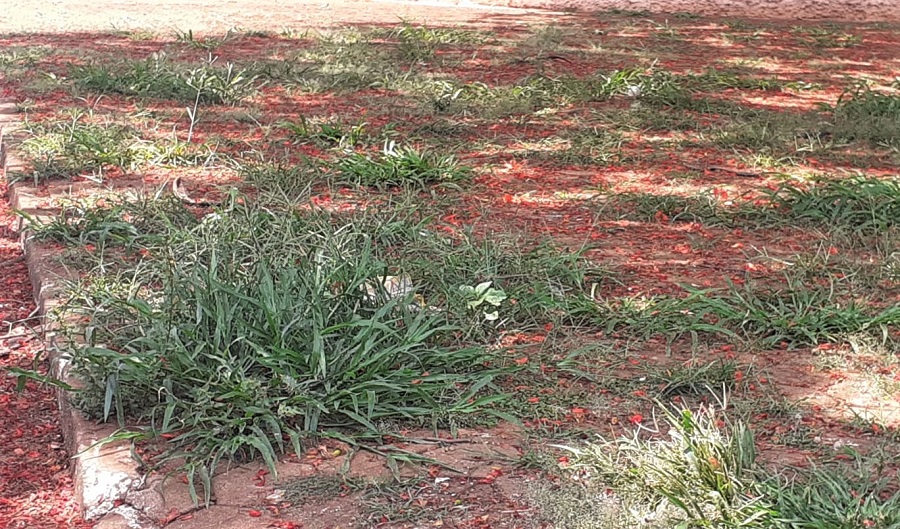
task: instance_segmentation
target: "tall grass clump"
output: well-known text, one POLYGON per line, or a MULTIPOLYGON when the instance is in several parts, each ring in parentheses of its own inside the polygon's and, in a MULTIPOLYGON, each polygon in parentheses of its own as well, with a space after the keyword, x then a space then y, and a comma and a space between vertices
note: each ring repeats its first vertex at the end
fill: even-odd
POLYGON ((22 152, 31 164, 31 176, 36 183, 55 178, 68 178, 80 175, 90 175, 99 180, 112 169, 129 170, 141 166, 182 166, 211 164, 219 158, 213 146, 179 140, 175 135, 163 140, 152 140, 144 138, 139 131, 132 127, 111 121, 99 121, 90 113, 75 110, 68 119, 27 122, 22 128, 23 140, 20 146, 22 152))
POLYGON ((415 289, 390 293, 385 281, 396 269, 379 256, 375 243, 380 234, 374 222, 364 229, 353 221, 321 213, 294 214, 250 206, 236 206, 208 216, 196 226, 171 231, 165 242, 145 248, 145 258, 118 273, 89 277, 72 289, 65 311, 85 322, 80 327, 84 344, 69 346, 73 372, 86 386, 75 395, 77 404, 93 417, 145 424, 148 435, 171 433, 170 448, 158 462, 181 459, 192 478, 210 475, 221 460, 259 455, 270 464, 289 447, 299 452, 303 437, 330 433, 377 432, 382 421, 403 421, 434 427, 453 426, 458 416, 481 410, 500 397, 491 380, 501 370, 482 346, 461 344, 452 337, 460 330, 441 309, 416 304, 415 289))
POLYGON ((453 155, 445 155, 423 151, 410 147, 398 147, 392 141, 386 144, 381 152, 375 156, 358 153, 350 153, 339 158, 333 166, 341 177, 363 186, 383 187, 388 186, 422 186, 445 183, 457 183, 467 180, 471 175, 471 169, 460 164, 453 155))

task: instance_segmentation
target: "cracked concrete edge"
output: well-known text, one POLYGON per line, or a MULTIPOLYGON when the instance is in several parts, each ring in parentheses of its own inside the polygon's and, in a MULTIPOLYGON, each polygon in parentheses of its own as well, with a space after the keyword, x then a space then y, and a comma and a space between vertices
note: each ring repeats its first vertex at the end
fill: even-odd
MULTIPOLYGON (((159 518, 149 516, 149 511, 158 510, 158 505, 150 506, 156 498, 150 498, 156 491, 144 490, 144 481, 137 462, 131 455, 130 443, 123 441, 99 443, 117 430, 112 424, 99 424, 88 419, 72 405, 65 390, 59 389, 57 393, 61 427, 68 453, 72 455, 72 469, 76 497, 85 519, 95 521, 95 529, 157 529, 159 518)), ((68 373, 68 359, 62 354, 59 346, 62 339, 48 315, 59 302, 58 294, 64 281, 75 276, 57 261, 52 250, 31 238, 27 220, 23 216, 19 224, 19 232, 38 312, 44 324, 44 339, 50 355, 51 373, 64 382, 77 387, 79 382, 68 373)), ((14 100, 0 100, 0 177, 7 178, 10 173, 21 170, 25 167, 10 149, 10 133, 14 132, 19 122, 14 100)), ((47 218, 53 212, 41 208, 36 189, 23 182, 17 182, 9 186, 9 197, 12 208, 38 218, 47 218)))

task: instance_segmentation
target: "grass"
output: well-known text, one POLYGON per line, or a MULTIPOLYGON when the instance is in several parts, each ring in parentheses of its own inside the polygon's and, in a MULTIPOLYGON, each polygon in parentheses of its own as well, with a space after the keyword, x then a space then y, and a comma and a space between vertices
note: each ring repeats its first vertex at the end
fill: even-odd
POLYGON ((447 45, 470 44, 480 44, 486 39, 477 33, 468 30, 445 28, 431 28, 405 22, 388 33, 388 37, 398 41, 398 51, 401 57, 408 61, 421 61, 434 59, 438 50, 447 45))
POLYGON ((823 341, 839 340, 846 335, 864 332, 886 337, 900 321, 900 309, 889 307, 879 311, 842 298, 832 285, 807 285, 786 274, 782 285, 772 286, 751 279, 741 287, 731 284, 725 289, 699 289, 685 286, 685 297, 641 297, 609 298, 596 302, 580 304, 569 313, 579 321, 588 321, 610 333, 620 332, 643 338, 664 337, 669 344, 683 337, 690 337, 695 345, 701 336, 716 336, 731 340, 742 340, 768 347, 779 345, 792 347, 815 345, 823 341))
POLYGON ((185 103, 218 104, 235 104, 254 94, 259 87, 258 75, 229 63, 219 67, 216 58, 212 56, 194 67, 172 61, 163 53, 158 53, 143 61, 125 61, 117 64, 97 63, 76 66, 72 68, 70 81, 75 88, 101 94, 110 93, 149 98, 170 99, 185 103))
POLYGON ((310 164, 291 164, 275 162, 267 163, 248 163, 240 166, 240 172, 244 179, 259 191, 259 200, 263 203, 289 204, 298 205, 308 203, 311 195, 312 184, 322 177, 320 171, 310 164))
POLYGON ((184 208, 181 202, 173 198, 156 198, 143 196, 134 201, 120 198, 106 198, 95 201, 74 200, 61 204, 59 214, 45 221, 34 218, 28 218, 33 227, 33 237, 39 241, 54 241, 77 247, 92 245, 103 247, 122 247, 132 250, 163 244, 171 230, 190 229, 196 226, 197 218, 184 208))
POLYGON ((469 179, 471 172, 470 168, 460 165, 454 155, 444 155, 417 150, 412 147, 397 146, 394 142, 385 142, 382 152, 375 156, 358 153, 351 153, 341 157, 332 166, 339 176, 353 183, 365 186, 379 187, 398 186, 423 186, 435 184, 457 184, 469 179))
POLYGON ((657 399, 668 400, 675 396, 705 395, 715 391, 732 391, 737 387, 742 379, 749 371, 746 367, 742 368, 733 360, 724 359, 707 363, 690 363, 652 371, 648 373, 647 382, 659 387, 657 399))
POLYGON ((621 135, 596 125, 595 127, 581 127, 575 130, 567 131, 552 139, 543 141, 527 153, 530 159, 537 161, 546 160, 565 166, 588 166, 614 162, 619 158, 620 148, 625 140, 621 135))
POLYGON ((828 49, 843 48, 850 48, 858 45, 864 40, 861 36, 842 31, 839 29, 824 27, 798 27, 793 28, 793 32, 804 45, 815 48, 824 48, 828 49))
POLYGON ((12 77, 23 72, 24 69, 35 66, 41 59, 50 53, 49 49, 41 47, 9 47, 0 53, 0 70, 8 77, 12 77))
POLYGON ((338 121, 312 122, 301 115, 297 121, 282 121, 278 125, 290 133, 294 141, 301 143, 306 142, 312 142, 319 145, 337 147, 345 149, 354 147, 362 141, 366 134, 366 123, 358 123, 354 125, 347 125, 338 121))
POLYGON ((229 30, 221 37, 216 37, 208 36, 203 38, 195 37, 193 31, 189 29, 185 31, 175 29, 175 40, 180 43, 199 49, 206 50, 212 50, 222 45, 233 37, 233 31, 229 30))
POLYGON ((767 493, 774 498, 773 504, 780 522, 792 528, 809 529, 825 527, 846 528, 863 526, 867 527, 888 528, 900 525, 900 496, 892 480, 885 473, 890 459, 863 458, 860 454, 850 451, 850 464, 833 462, 813 466, 792 477, 780 476, 768 484, 767 493))
MULTIPOLYGON (((720 131, 717 143, 722 146, 778 156, 801 155, 808 153, 834 152, 844 149, 849 144, 860 142, 875 146, 896 147, 900 133, 898 122, 900 96, 875 90, 863 83, 844 91, 834 105, 824 104, 820 105, 821 112, 809 112, 805 114, 765 112, 749 113, 720 131)), ((809 88, 806 84, 799 88, 809 88)))
POLYGON ((460 329, 441 311, 412 309, 411 293, 392 298, 386 291, 367 296, 367 287, 390 269, 376 254, 371 233, 319 214, 302 217, 273 215, 263 209, 237 207, 191 227, 168 232, 164 246, 145 245, 145 258, 112 276, 87 281, 74 290, 67 311, 87 317, 85 344, 71 350, 73 370, 87 385, 75 395, 80 407, 94 417, 141 418, 154 433, 174 433, 170 449, 162 461, 184 457, 190 475, 211 475, 220 460, 253 452, 270 464, 287 449, 282 440, 289 437, 299 453, 301 438, 326 430, 356 428, 377 432, 376 421, 391 419, 421 421, 434 427, 450 424, 455 416, 481 410, 499 397, 490 381, 503 369, 483 367, 492 363, 492 354, 475 345, 450 347, 447 339, 460 329))
POLYGON ((139 144, 136 133, 124 126, 113 124, 100 125, 88 123, 83 114, 76 113, 70 121, 40 124, 27 124, 24 131, 27 136, 20 147, 32 163, 32 174, 35 182, 57 177, 67 178, 84 173, 90 173, 102 178, 103 171, 112 168, 129 168, 136 164, 139 144))
MULTIPOLYGON (((523 455, 504 460, 548 475, 528 492, 549 524, 568 527, 891 527, 897 499, 873 457, 827 462, 829 423, 777 393, 784 374, 759 371, 757 358, 790 357, 791 369, 809 360, 811 378, 851 373, 865 376, 886 400, 895 395, 900 200, 897 85, 874 43, 887 40, 863 26, 817 25, 786 32, 776 25, 623 12, 562 20, 557 26, 514 26, 491 32, 408 23, 328 32, 233 32, 208 38, 181 31, 142 56, 144 43, 118 58, 85 49, 31 46, 0 51, 0 67, 28 121, 17 137, 37 189, 51 179, 100 180, 112 187, 143 179, 155 195, 53 200, 61 215, 32 225, 35 241, 64 244, 62 262, 83 274, 67 291, 65 352, 84 385, 70 396, 88 415, 123 425, 122 439, 166 439, 145 467, 185 470, 196 500, 209 499, 212 474, 233 461, 261 460, 274 469, 277 459, 329 438, 381 455, 398 476, 400 462, 433 464, 395 444, 407 428, 482 429, 506 420, 523 427, 523 455), (776 474, 755 459, 752 424, 768 446, 808 450, 817 464, 776 474), (215 204, 187 204, 162 187, 176 176, 197 192, 226 197, 215 204), (708 405, 723 390, 737 403, 726 412, 708 405), (693 167, 745 165, 755 176, 693 167), (866 80, 842 75, 864 63, 866 80), (628 419, 641 427, 616 437, 628 419), (764 57, 750 52, 767 42, 764 57)), ((468 503, 437 505, 426 481, 369 484, 319 478, 295 483, 288 500, 300 504, 347 492, 380 522, 414 524, 468 513, 468 503)), ((845 428, 883 429, 860 416, 845 428)))
POLYGON ((544 513, 551 521, 565 520, 567 526, 609 529, 629 527, 711 527, 810 528, 893 527, 898 523, 897 506, 900 497, 888 473, 889 458, 864 458, 852 451, 850 463, 836 461, 804 468, 795 468, 776 474, 757 463, 753 437, 744 423, 724 421, 722 416, 709 407, 697 410, 661 407, 662 422, 669 431, 662 437, 645 439, 639 432, 610 440, 593 441, 577 447, 565 447, 572 455, 564 460, 562 470, 573 479, 555 487, 544 485, 532 487, 531 498, 546 507, 544 513))
POLYGON ((834 134, 844 141, 864 141, 874 145, 900 146, 900 95, 878 92, 866 86, 858 86, 842 94, 835 105, 830 108, 834 121, 834 134))
POLYGON ((743 423, 736 423, 725 429, 716 426, 722 419, 711 407, 695 412, 685 408, 678 409, 660 408, 664 425, 669 429, 665 439, 646 440, 636 435, 569 449, 574 456, 567 466, 567 470, 583 475, 583 481, 595 490, 608 487, 614 495, 609 501, 620 505, 616 511, 628 519, 619 521, 622 527, 642 522, 652 527, 702 526, 717 527, 765 527, 771 508, 759 499, 753 474, 756 457, 753 435, 743 423))
POLYGON ((212 146, 179 140, 174 134, 171 138, 162 140, 148 140, 137 130, 125 124, 95 120, 93 114, 74 110, 67 120, 52 120, 37 122, 27 122, 22 129, 23 137, 20 148, 31 163, 31 177, 36 184, 54 178, 69 178, 81 175, 89 175, 100 181, 110 169, 131 170, 141 166, 182 166, 211 164, 218 158, 212 146))
POLYGON ((625 193, 614 195, 600 205, 601 214, 611 218, 632 218, 651 223, 661 214, 672 222, 702 222, 712 226, 769 228, 787 226, 812 226, 834 231, 842 231, 861 236, 873 236, 895 228, 898 221, 897 209, 900 202, 900 184, 897 180, 856 176, 854 177, 821 179, 804 186, 787 181, 774 189, 765 188, 758 190, 758 194, 748 193, 753 200, 738 201, 727 205, 713 193, 691 196, 639 193, 625 193))
POLYGON ((381 422, 402 421, 433 427, 452 427, 465 415, 491 413, 491 404, 504 397, 491 381, 511 368, 478 343, 503 326, 525 324, 547 316, 564 302, 553 290, 580 278, 578 270, 556 277, 575 261, 543 247, 523 256, 506 249, 443 239, 402 211, 344 216, 317 211, 300 214, 275 213, 269 209, 233 203, 218 213, 198 221, 179 201, 118 202, 97 208, 83 207, 37 229, 37 237, 110 249, 123 247, 132 251, 114 272, 98 270, 72 288, 64 311, 84 319, 84 345, 70 348, 73 370, 86 385, 74 395, 79 407, 94 417, 144 423, 148 435, 170 435, 170 448, 156 463, 183 458, 191 479, 211 475, 221 460, 257 454, 269 463, 308 436, 357 430, 378 433, 381 422), (379 278, 404 272, 414 279, 414 288, 400 294, 379 286, 379 278), (524 311, 505 303, 508 295, 518 295, 524 311))

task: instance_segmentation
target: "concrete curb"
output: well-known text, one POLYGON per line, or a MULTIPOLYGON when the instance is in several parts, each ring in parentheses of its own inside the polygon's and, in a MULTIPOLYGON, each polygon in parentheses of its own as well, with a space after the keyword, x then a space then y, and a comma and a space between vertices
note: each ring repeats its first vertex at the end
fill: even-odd
MULTIPOLYGON (((161 519, 162 495, 157 491, 144 489, 144 481, 136 460, 131 457, 130 444, 125 442, 98 443, 117 431, 114 425, 97 423, 88 419, 72 406, 65 391, 61 389, 57 393, 61 426, 67 450, 73 456, 71 469, 74 477, 75 493, 85 519, 95 521, 97 529, 155 529, 160 525, 155 521, 161 519)), ((62 283, 75 277, 55 256, 53 251, 31 239, 27 219, 21 218, 19 225, 19 231, 36 303, 44 325, 45 344, 50 354, 50 373, 70 385, 77 386, 79 382, 68 373, 69 361, 63 355, 59 346, 64 338, 58 334, 57 327, 48 316, 58 304, 62 283)), ((49 196, 26 182, 17 182, 9 187, 11 207, 36 219, 49 219, 55 212, 51 204, 52 197, 64 194, 66 185, 51 187, 49 196)), ((10 174, 23 170, 25 166, 10 150, 10 133, 14 132, 19 122, 14 101, 0 99, 0 177, 8 178, 10 174)))

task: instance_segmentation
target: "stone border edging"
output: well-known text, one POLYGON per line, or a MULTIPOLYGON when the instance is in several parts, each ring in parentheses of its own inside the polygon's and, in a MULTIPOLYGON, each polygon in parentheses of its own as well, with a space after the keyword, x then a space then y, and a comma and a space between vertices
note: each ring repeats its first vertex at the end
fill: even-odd
MULTIPOLYGON (((161 493, 151 489, 144 490, 144 480, 137 463, 131 456, 130 444, 124 441, 107 443, 101 446, 97 443, 117 430, 113 424, 99 424, 88 419, 72 405, 65 390, 59 388, 57 394, 61 427, 67 451, 72 457, 72 470, 76 499, 86 520, 96 521, 95 529, 157 529, 162 499, 161 493)), ((68 361, 56 346, 60 338, 47 316, 59 302, 60 282, 73 278, 74 274, 56 261, 54 253, 30 238, 27 220, 21 217, 18 228, 28 271, 34 291, 34 297, 43 325, 45 345, 50 354, 50 374, 71 385, 79 385, 68 373, 68 361)), ((10 151, 9 134, 14 131, 19 123, 14 100, 0 100, 0 177, 7 178, 10 171, 22 170, 25 164, 10 151)), ((52 189, 49 197, 39 197, 37 189, 26 182, 18 182, 9 186, 9 198, 12 208, 40 219, 50 218, 56 211, 46 205, 54 194, 52 189)), ((59 196, 65 191, 57 189, 59 196)))

